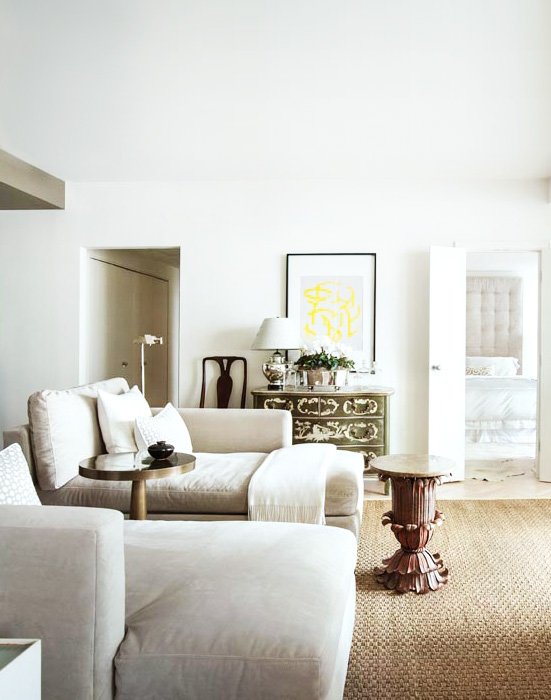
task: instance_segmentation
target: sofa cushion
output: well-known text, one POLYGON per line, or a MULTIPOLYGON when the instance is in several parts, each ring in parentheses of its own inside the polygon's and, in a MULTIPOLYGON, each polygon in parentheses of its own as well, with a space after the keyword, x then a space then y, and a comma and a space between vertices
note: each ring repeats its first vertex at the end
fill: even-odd
MULTIPOLYGON (((147 481, 147 499, 148 513, 215 514, 246 515, 248 510, 248 487, 250 479, 265 457, 265 453, 229 453, 225 454, 195 453, 196 465, 193 471, 183 475, 147 481)), ((328 465, 325 501, 325 512, 328 517, 352 516, 361 511, 363 500, 363 459, 360 454, 337 450, 334 460, 328 465)), ((57 491, 42 491, 39 495, 43 504, 52 505, 89 506, 112 508, 129 513, 131 482, 99 481, 77 476, 57 491)))
POLYGON ((98 418, 102 436, 107 452, 111 454, 135 452, 137 447, 134 437, 134 427, 136 419, 140 417, 151 417, 151 410, 148 403, 136 385, 127 392, 122 394, 115 394, 98 388, 97 408, 98 418))
POLYGON ((105 452, 105 448, 101 436, 97 415, 97 392, 99 388, 117 395, 128 391, 128 384, 124 378, 115 378, 104 381, 60 391, 54 390, 39 391, 30 396, 28 402, 28 412, 36 471, 39 484, 42 490, 52 490, 60 487, 78 474, 78 465, 81 460, 105 452))
POLYGON ((173 445, 176 452, 191 453, 193 449, 190 434, 182 416, 172 404, 168 403, 160 412, 153 416, 147 417, 137 417, 135 423, 135 437, 137 446, 139 450, 146 450, 147 447, 161 440, 173 445))
MULTIPOLYGON (((248 486, 252 475, 267 456, 263 453, 232 453, 215 455, 207 453, 197 453, 195 469, 187 474, 147 481, 147 505, 148 513, 219 514, 234 514, 247 515, 248 486)), ((127 513, 130 505, 130 482, 100 481, 77 476, 57 491, 45 491, 40 493, 42 503, 49 505, 91 506, 117 509, 127 513)))
POLYGON ((19 444, 13 444, 0 451, 0 505, 40 505, 40 501, 36 492, 26 460, 19 444))
POLYGON ((148 698, 224 698, 230 700, 253 698, 321 698, 342 696, 350 639, 357 540, 347 530, 300 524, 237 522, 215 523, 172 522, 125 523, 127 633, 115 660, 117 698, 137 700, 148 698))

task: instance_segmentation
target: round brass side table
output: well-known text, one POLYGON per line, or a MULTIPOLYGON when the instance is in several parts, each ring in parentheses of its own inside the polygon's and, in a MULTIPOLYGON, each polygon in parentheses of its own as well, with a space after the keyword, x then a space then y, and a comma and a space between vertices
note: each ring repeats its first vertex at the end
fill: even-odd
POLYGON ((432 554, 425 548, 433 534, 434 527, 443 523, 443 514, 436 508, 435 489, 442 476, 450 476, 454 465, 453 460, 433 455, 402 454, 381 456, 371 462, 371 466, 379 475, 379 480, 391 482, 392 509, 382 515, 382 525, 389 524, 401 547, 390 557, 383 560, 384 566, 375 568, 376 579, 387 588, 400 593, 411 591, 423 593, 440 589, 448 581, 448 570, 443 566, 440 554, 432 554))
POLYGON ((146 481, 185 473, 195 469, 195 457, 189 454, 175 452, 169 458, 156 460, 151 457, 147 452, 134 453, 105 454, 83 460, 79 465, 79 475, 98 480, 123 481, 132 481, 130 509, 129 518, 135 520, 145 520, 147 516, 146 481))

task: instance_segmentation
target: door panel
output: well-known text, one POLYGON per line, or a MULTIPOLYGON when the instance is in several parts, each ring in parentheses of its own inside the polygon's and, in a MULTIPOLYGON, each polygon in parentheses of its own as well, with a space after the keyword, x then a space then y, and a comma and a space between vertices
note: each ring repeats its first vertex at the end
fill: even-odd
POLYGON ((430 247, 430 298, 429 343, 429 412, 428 449, 429 453, 453 459, 456 465, 453 475, 454 480, 464 479, 465 445, 465 336, 466 314, 466 251, 460 248, 430 247))
POLYGON ((539 450, 537 450, 538 471, 539 479, 547 482, 551 482, 551 432, 548 428, 551 424, 551 249, 547 248, 541 250, 540 263, 541 276, 540 283, 540 339, 539 362, 539 377, 538 436, 539 450))
POLYGON ((153 406, 164 406, 168 399, 167 333, 168 329, 168 281, 90 258, 88 273, 89 284, 87 321, 88 325, 88 381, 95 381, 120 375, 126 378, 130 386, 137 384, 141 389, 140 345, 133 342, 135 338, 148 334, 164 337, 164 345, 145 346, 145 387, 147 401, 153 406))

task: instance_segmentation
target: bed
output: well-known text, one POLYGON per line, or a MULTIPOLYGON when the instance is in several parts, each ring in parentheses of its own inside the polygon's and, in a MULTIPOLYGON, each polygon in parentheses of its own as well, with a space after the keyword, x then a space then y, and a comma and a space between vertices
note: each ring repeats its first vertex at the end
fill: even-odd
POLYGON ((466 417, 465 434, 467 443, 532 443, 536 441, 537 379, 521 376, 500 377, 496 376, 466 376, 466 417))
POLYGON ((467 443, 499 443, 518 444, 535 443, 537 419, 537 378, 522 375, 523 329, 522 319, 523 311, 522 279, 512 276, 473 275, 467 277, 467 314, 465 434, 467 443))

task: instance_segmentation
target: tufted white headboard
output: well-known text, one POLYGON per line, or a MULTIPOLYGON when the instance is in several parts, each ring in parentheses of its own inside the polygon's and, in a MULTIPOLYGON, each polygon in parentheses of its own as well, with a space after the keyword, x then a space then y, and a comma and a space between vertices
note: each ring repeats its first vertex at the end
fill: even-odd
POLYGON ((522 365, 523 308, 522 289, 522 279, 514 276, 489 276, 467 275, 466 334, 466 356, 516 357, 522 365))

